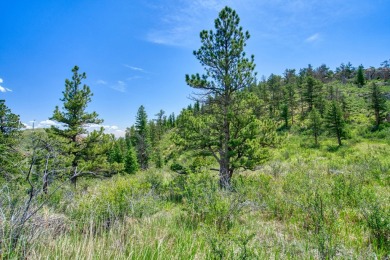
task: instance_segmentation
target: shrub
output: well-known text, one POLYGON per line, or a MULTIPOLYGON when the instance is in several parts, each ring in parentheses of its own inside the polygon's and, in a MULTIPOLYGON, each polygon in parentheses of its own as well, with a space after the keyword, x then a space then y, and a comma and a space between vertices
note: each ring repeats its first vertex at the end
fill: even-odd
POLYGON ((141 182, 133 178, 119 177, 110 181, 106 181, 97 186, 95 189, 88 194, 83 196, 73 210, 72 214, 73 218, 80 220, 92 220, 97 223, 103 223, 108 224, 112 221, 118 218, 122 218, 126 216, 142 217, 142 216, 154 213, 158 207, 157 200, 153 197, 154 195, 151 191, 151 184, 145 182, 141 182))
POLYGON ((367 227, 369 228, 371 240, 373 245, 375 245, 377 249, 382 250, 385 252, 390 252, 390 210, 385 208, 381 206, 377 203, 372 204, 368 208, 364 210, 363 214, 365 218, 367 227))
POLYGON ((213 175, 201 173, 199 174, 193 174, 188 177, 183 190, 183 208, 187 215, 188 221, 195 228, 201 223, 213 226, 219 231, 226 232, 233 227, 237 217, 241 214, 246 204, 244 202, 244 197, 237 192, 233 192, 220 189, 217 179, 213 175))

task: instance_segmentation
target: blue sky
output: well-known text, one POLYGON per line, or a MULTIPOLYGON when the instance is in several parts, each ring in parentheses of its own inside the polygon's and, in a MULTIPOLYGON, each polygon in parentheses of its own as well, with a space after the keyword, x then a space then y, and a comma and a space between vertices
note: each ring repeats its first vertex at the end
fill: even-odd
POLYGON ((85 84, 89 85, 94 95, 87 110, 97 112, 103 120, 108 131, 120 136, 125 128, 133 124, 138 107, 144 104, 150 119, 162 108, 168 114, 177 113, 191 102, 188 98, 192 91, 185 83, 185 74, 203 72, 192 51, 200 47, 199 32, 203 29, 213 29, 214 21, 221 9, 227 5, 235 9, 241 18, 241 25, 252 34, 245 52, 255 55, 256 70, 259 75, 281 74, 286 68, 301 68, 311 64, 316 68, 324 63, 334 69, 342 63, 350 62, 355 66, 362 64, 366 67, 373 66, 378 67, 380 63, 390 58, 390 0, 276 0, 272 1, 258 0, 232 0, 228 1, 210 0, 118 0, 114 1, 102 0, 10 1, 2 0, 0 6, 0 99, 5 99, 8 107, 21 116, 22 121, 28 126, 34 119, 36 126, 44 127, 54 123, 48 120, 56 105, 60 105, 65 78, 70 78, 73 66, 78 64, 81 72, 87 72, 85 84))

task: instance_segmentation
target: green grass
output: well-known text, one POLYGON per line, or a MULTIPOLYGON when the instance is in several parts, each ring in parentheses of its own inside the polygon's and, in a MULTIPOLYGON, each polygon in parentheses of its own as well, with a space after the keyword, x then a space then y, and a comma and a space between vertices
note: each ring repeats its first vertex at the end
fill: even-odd
POLYGON ((184 176, 164 170, 151 170, 134 175, 118 176, 104 180, 85 179, 80 181, 77 190, 68 187, 53 197, 46 207, 27 224, 23 239, 15 252, 7 251, 6 225, 10 218, 3 218, 0 227, 3 233, 1 247, 3 258, 54 259, 328 259, 332 258, 347 259, 373 259, 384 258, 389 255, 390 217, 390 148, 387 135, 385 139, 360 137, 359 141, 348 139, 342 147, 336 147, 334 138, 322 137, 319 147, 313 147, 311 138, 289 135, 281 147, 273 151, 272 159, 255 171, 242 171, 234 176, 234 191, 230 192, 219 190, 215 173, 203 172, 184 176))

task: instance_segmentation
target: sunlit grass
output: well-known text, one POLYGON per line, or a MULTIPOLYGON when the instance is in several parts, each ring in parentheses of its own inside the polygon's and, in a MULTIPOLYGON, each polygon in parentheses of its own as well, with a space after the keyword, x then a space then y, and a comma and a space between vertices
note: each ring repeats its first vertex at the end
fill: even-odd
MULTIPOLYGON (((366 140, 361 142, 346 141, 342 147, 336 148, 334 139, 324 137, 319 147, 311 147, 307 138, 291 136, 281 148, 275 150, 272 159, 253 172, 243 171, 234 176, 235 190, 231 192, 218 190, 216 179, 206 172, 183 177, 165 170, 151 170, 130 176, 117 176, 108 180, 84 180, 80 182, 78 190, 61 192, 62 204, 56 206, 57 197, 27 225, 26 237, 16 253, 8 254, 10 258, 24 256, 30 259, 225 259, 313 259, 330 258, 353 259, 373 259, 388 256, 390 227, 389 202, 390 148, 385 141, 366 140)), ((5 239, 1 246, 3 254, 8 252, 5 239)), ((5 221, 0 226, 4 233, 5 221)))

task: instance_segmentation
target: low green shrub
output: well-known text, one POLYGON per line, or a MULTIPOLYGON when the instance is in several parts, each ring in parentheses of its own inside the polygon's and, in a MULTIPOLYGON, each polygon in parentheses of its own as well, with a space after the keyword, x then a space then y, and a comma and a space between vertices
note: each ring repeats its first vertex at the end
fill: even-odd
POLYGON ((164 191, 163 193, 166 200, 177 203, 181 203, 183 199, 186 184, 188 175, 178 174, 176 174, 169 183, 167 183, 164 187, 164 191))
POLYGON ((351 174, 345 174, 344 173, 333 176, 333 184, 331 188, 331 195, 333 202, 336 207, 340 209, 344 207, 354 207, 360 204, 361 199, 362 185, 356 177, 351 174))
POLYGON ((369 205, 366 209, 363 209, 363 216, 364 214, 366 224, 369 229, 370 233, 370 239, 375 246, 378 250, 384 252, 385 254, 390 252, 390 209, 382 206, 378 203, 374 203, 369 205))
POLYGON ((182 194, 183 198, 184 221, 192 227, 195 228, 200 224, 205 224, 210 225, 222 232, 226 232, 232 228, 235 222, 244 209, 246 205, 244 197, 239 193, 220 189, 217 179, 212 175, 208 173, 200 173, 198 174, 192 174, 187 177, 182 194))
POLYGON ((72 217, 77 220, 82 222, 84 220, 92 221, 98 223, 108 223, 113 220, 126 216, 143 217, 141 216, 152 214, 157 211, 159 207, 158 200, 151 190, 151 184, 146 182, 142 182, 134 178, 122 177, 118 177, 100 184, 92 191, 80 198, 71 213, 72 217))

